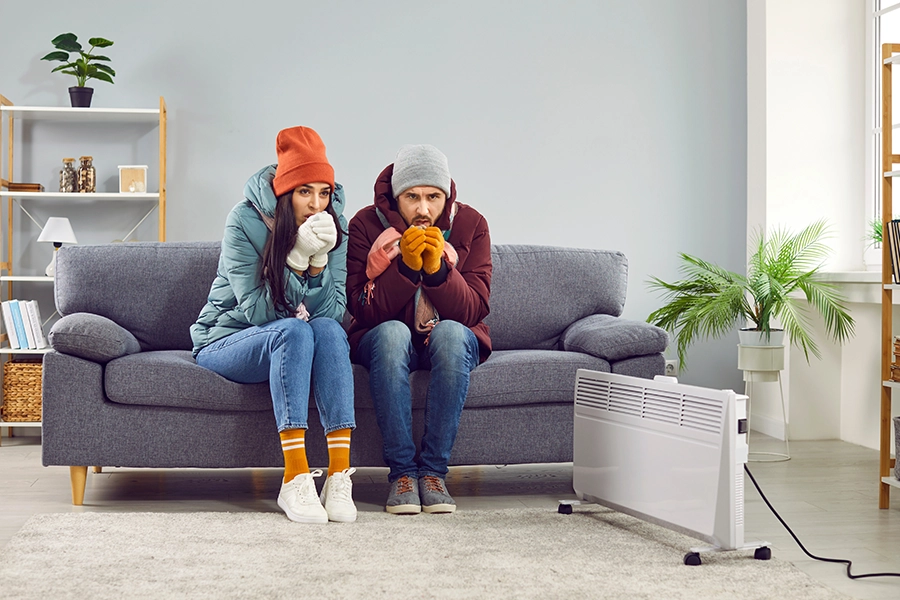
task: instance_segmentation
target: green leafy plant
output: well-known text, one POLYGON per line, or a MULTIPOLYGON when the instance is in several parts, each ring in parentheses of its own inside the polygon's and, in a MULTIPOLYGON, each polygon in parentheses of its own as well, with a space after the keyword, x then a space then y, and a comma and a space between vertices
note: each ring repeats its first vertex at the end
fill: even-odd
POLYGON ((109 57, 93 53, 95 48, 104 48, 112 46, 114 42, 101 37, 89 38, 90 49, 85 53, 82 46, 77 40, 77 36, 72 33, 64 33, 50 41, 57 50, 46 55, 41 60, 65 62, 50 72, 60 71, 65 74, 76 76, 78 87, 84 87, 88 79, 96 79, 114 84, 113 78, 116 74, 114 70, 107 65, 97 61, 110 61, 109 57), (79 57, 70 61, 70 53, 78 53, 79 57))
POLYGON ((841 344, 854 334, 854 321, 847 311, 844 298, 834 285, 815 277, 831 249, 822 241, 828 237, 826 221, 817 221, 796 234, 783 229, 776 230, 767 237, 760 231, 754 238, 754 253, 750 256, 747 276, 730 271, 691 255, 681 253, 683 279, 670 284, 653 276, 647 285, 661 292, 668 303, 648 316, 647 321, 676 334, 679 363, 684 368, 687 348, 698 339, 717 338, 730 333, 738 322, 748 321, 753 324, 752 330, 763 332, 767 340, 772 330, 772 319, 778 319, 794 345, 802 349, 808 363, 810 352, 819 359, 821 355, 812 335, 809 306, 823 316, 828 335, 841 344))
POLYGON ((879 219, 875 219, 870 224, 870 232, 868 238, 870 241, 870 246, 881 243, 883 238, 883 222, 879 219))

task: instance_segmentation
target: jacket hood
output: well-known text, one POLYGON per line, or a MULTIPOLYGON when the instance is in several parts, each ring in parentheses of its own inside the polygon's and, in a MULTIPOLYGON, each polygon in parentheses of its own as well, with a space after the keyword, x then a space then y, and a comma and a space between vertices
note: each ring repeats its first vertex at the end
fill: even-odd
MULTIPOLYGON (((397 203, 394 198, 391 183, 394 165, 392 163, 385 168, 378 177, 374 186, 374 204, 386 218, 389 224, 399 232, 405 231, 408 227, 397 209, 397 203)), ((450 215, 457 195, 455 182, 451 177, 450 195, 445 204, 443 212, 435 224, 442 231, 448 230, 451 224, 450 215)))
MULTIPOLYGON (((244 187, 244 197, 248 200, 266 217, 274 218, 275 208, 278 201, 274 191, 273 184, 277 165, 273 164, 263 168, 249 178, 244 187)), ((340 217, 343 213, 345 202, 343 187, 336 181, 331 202, 336 214, 340 217)))

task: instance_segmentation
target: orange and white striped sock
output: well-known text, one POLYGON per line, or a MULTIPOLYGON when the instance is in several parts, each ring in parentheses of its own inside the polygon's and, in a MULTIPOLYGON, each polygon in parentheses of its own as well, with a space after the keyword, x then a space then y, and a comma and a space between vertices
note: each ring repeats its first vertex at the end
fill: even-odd
POLYGON ((329 457, 329 463, 328 476, 346 469, 350 467, 350 451, 351 429, 347 428, 334 431, 326 435, 327 440, 329 457))
POLYGON ((305 449, 305 429, 291 429, 280 432, 281 443, 284 456, 285 469, 283 481, 286 483, 294 479, 297 475, 310 472, 305 449))

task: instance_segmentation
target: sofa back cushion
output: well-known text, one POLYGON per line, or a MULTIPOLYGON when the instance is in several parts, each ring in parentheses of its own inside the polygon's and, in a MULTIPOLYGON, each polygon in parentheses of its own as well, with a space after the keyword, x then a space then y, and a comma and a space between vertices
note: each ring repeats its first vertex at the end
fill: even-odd
MULTIPOLYGON (((81 312, 97 314, 110 319, 133 334, 143 350, 191 350, 189 330, 205 303, 216 272, 220 250, 220 242, 141 242, 112 244, 63 246, 58 252, 55 297, 57 310, 63 315, 81 312)), ((621 315, 624 306, 627 284, 627 261, 622 252, 532 245, 493 245, 492 250, 493 271, 491 290, 491 312, 487 318, 494 350, 537 349, 556 349, 560 335, 573 322, 592 314, 621 315)))
POLYGON ((56 309, 63 315, 81 312, 95 313, 109 319, 133 333, 143 350, 193 349, 188 327, 195 322, 205 303, 216 272, 220 250, 220 242, 137 242, 112 244, 63 246, 58 252, 55 286, 56 309))
POLYGON ((492 246, 493 268, 490 305, 491 311, 485 322, 490 326, 492 343, 494 350, 538 349, 556 349, 560 335, 573 322, 593 314, 622 315, 627 287, 627 259, 621 252, 613 251, 530 245, 499 245, 492 246))

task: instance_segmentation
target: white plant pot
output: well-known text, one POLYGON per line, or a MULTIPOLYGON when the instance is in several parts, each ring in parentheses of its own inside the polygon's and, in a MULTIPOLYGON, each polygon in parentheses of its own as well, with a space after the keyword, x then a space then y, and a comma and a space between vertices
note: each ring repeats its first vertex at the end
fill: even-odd
POLYGON ((748 329, 740 329, 739 334, 740 344, 744 346, 753 346, 770 347, 783 346, 784 336, 784 331, 779 329, 774 329, 770 330, 768 338, 765 333, 766 332, 748 329))

